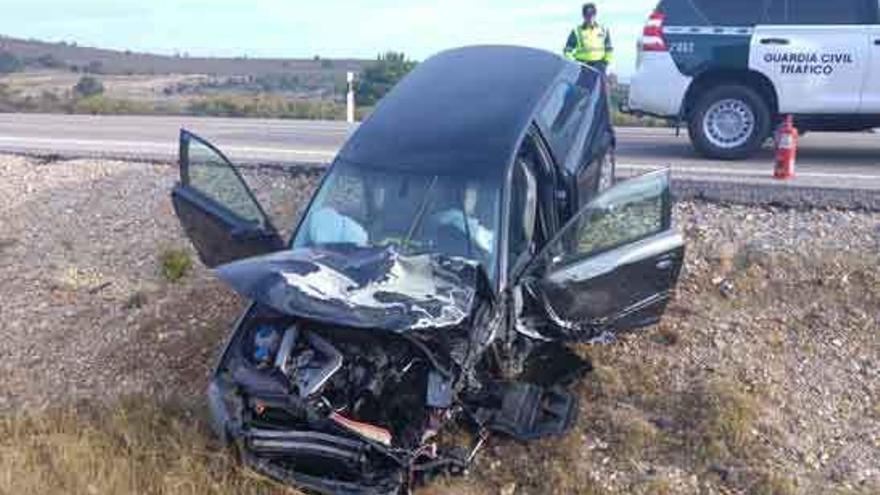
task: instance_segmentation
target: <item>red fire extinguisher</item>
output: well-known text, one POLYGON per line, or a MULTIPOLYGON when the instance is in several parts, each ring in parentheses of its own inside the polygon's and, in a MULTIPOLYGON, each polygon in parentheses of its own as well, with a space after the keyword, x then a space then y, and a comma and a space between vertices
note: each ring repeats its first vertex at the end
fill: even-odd
POLYGON ((776 165, 774 175, 776 179, 790 179, 795 177, 795 166, 797 151, 797 146, 799 134, 793 123, 793 117, 789 114, 785 119, 782 126, 778 132, 776 142, 776 165))

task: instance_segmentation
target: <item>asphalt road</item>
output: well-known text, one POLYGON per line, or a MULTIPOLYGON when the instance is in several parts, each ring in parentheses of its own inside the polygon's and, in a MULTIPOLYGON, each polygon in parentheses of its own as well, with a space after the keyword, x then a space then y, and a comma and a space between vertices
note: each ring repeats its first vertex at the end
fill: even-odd
MULTIPOLYGON (((180 128, 184 127, 206 138, 222 149, 234 162, 327 163, 354 129, 345 123, 305 121, 177 117, 37 115, 33 114, 0 114, 0 152, 55 154, 66 157, 97 156, 162 160, 174 160, 177 153, 177 135, 180 128)), ((779 186, 781 182, 771 179, 773 158, 772 151, 767 149, 751 160, 739 162, 724 162, 707 160, 697 156, 691 148, 685 132, 679 137, 670 129, 623 128, 618 130, 618 170, 625 176, 670 165, 677 177, 701 181, 779 186)), ((801 139, 796 179, 783 183, 791 187, 880 191, 880 133, 812 133, 801 139)))

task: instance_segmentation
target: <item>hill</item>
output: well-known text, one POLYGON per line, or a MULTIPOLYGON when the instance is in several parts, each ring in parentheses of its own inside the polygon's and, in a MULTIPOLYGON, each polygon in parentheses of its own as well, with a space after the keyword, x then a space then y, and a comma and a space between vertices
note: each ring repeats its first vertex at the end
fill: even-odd
POLYGON ((0 35, 0 112, 82 113, 93 114, 178 114, 241 117, 339 119, 345 117, 346 72, 364 73, 374 61, 351 59, 326 59, 316 56, 311 59, 251 58, 245 56, 232 58, 190 57, 185 54, 169 56, 80 46, 74 43, 25 40, 0 35), (84 86, 92 89, 84 94, 81 90, 84 86))
POLYGON ((171 74, 225 76, 261 76, 285 74, 294 75, 329 72, 343 75, 347 71, 360 71, 366 61, 354 59, 323 59, 317 56, 312 59, 277 59, 240 57, 230 58, 189 57, 184 54, 170 56, 86 47, 64 42, 54 43, 32 40, 24 40, 0 35, 0 51, 13 55, 28 69, 65 69, 75 72, 89 72, 110 75, 166 75, 171 74))

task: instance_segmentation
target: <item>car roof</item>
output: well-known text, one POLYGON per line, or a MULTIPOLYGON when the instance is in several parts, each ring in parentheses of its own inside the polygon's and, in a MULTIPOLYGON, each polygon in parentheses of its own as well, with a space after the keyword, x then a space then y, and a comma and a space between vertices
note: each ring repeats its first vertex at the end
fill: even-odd
POLYGON ((458 173, 496 175, 503 177, 512 162, 517 146, 533 119, 537 107, 552 84, 569 62, 550 52, 529 48, 509 46, 477 46, 444 51, 420 64, 382 100, 371 116, 359 127, 340 152, 339 158, 346 162, 375 167, 454 174, 458 173))

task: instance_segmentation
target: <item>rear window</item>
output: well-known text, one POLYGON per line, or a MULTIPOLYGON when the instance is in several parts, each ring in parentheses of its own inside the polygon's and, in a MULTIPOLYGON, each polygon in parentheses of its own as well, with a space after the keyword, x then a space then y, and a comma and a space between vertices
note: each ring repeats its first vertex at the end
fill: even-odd
POLYGON ((851 24, 868 24, 876 22, 876 8, 872 8, 874 0, 739 0, 735 1, 723 0, 663 0, 657 8, 666 15, 666 25, 673 26, 753 26, 757 24, 804 24, 808 25, 851 24))

